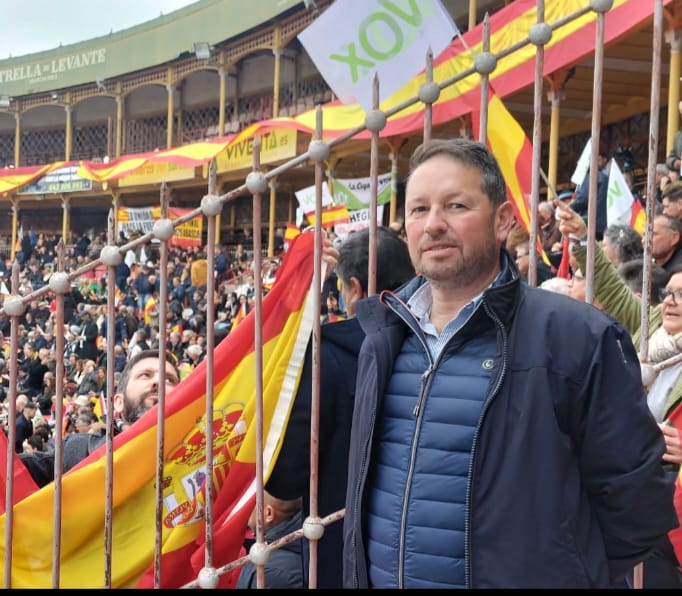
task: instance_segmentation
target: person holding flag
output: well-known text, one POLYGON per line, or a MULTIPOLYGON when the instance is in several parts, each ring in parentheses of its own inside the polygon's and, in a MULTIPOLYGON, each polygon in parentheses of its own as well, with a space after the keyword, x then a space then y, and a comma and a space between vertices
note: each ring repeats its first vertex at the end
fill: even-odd
MULTIPOLYGON (((599 241, 602 239, 604 230, 608 225, 607 204, 608 200, 609 176, 607 172, 608 158, 604 152, 600 152, 598 156, 598 165, 596 210, 597 214, 595 238, 599 241)), ((590 176, 588 168, 582 181, 576 189, 575 196, 570 205, 573 210, 586 219, 588 214, 589 186, 589 182, 590 176)))
MULTIPOLYGON (((642 376, 647 392, 647 402, 665 440, 666 450, 662 457, 662 463, 670 476, 671 486, 678 474, 682 460, 682 444, 679 431, 682 425, 682 362, 670 364, 666 362, 682 352, 682 267, 678 266, 673 272, 660 296, 661 302, 649 310, 649 326, 648 353, 640 358, 644 364, 642 376), (670 422, 679 419, 679 423, 670 422)), ((619 276, 615 266, 597 243, 595 247, 594 296, 602 310, 620 322, 632 336, 635 346, 640 343, 641 315, 641 300, 619 276)), ((652 552, 651 556, 644 561, 643 588, 682 588, 682 573, 670 539, 664 535, 652 552)), ((559 211, 559 227, 563 234, 570 234, 579 239, 587 237, 587 230, 583 220, 575 211, 563 206, 559 211)), ((578 239, 572 247, 572 254, 582 271, 586 269, 587 249, 578 239)))

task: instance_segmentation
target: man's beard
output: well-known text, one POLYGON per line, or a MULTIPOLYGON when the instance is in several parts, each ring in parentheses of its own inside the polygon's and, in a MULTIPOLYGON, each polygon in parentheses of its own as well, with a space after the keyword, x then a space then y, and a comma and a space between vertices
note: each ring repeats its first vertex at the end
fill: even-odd
POLYGON ((145 406, 145 401, 150 395, 154 393, 153 391, 148 391, 143 393, 138 404, 134 402, 126 395, 124 395, 124 401, 123 418, 128 424, 132 424, 136 422, 151 408, 145 406))
MULTIPOLYGON (((453 282, 458 287, 464 287, 473 283, 487 275, 496 268, 499 261, 499 249, 493 236, 489 234, 486 238, 484 245, 474 253, 467 254, 461 253, 461 258, 446 264, 430 262, 427 266, 421 265, 420 272, 434 284, 453 285, 453 282)), ((439 240, 434 237, 434 241, 439 240)))

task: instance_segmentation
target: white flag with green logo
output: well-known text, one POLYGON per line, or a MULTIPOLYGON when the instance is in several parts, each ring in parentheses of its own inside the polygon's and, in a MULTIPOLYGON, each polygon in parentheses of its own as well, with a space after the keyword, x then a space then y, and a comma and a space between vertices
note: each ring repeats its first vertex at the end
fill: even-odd
POLYGON ((391 96, 425 68, 426 55, 429 47, 436 58, 460 31, 440 0, 339 0, 330 6, 306 29, 297 36, 325 81, 344 104, 359 103, 367 112, 373 108, 373 79, 376 72, 379 76, 380 102, 391 96))
POLYGON ((616 224, 631 226, 632 209, 634 198, 615 159, 611 159, 611 163, 609 171, 609 178, 607 194, 607 227, 616 224))
MULTIPOLYGON (((332 180, 332 192, 335 203, 345 205, 349 210, 355 210, 367 208, 370 203, 371 177, 363 177, 365 178, 345 179, 340 179, 336 178, 332 180)), ((389 173, 377 176, 377 204, 382 205, 390 202, 391 192, 391 174, 389 173)))

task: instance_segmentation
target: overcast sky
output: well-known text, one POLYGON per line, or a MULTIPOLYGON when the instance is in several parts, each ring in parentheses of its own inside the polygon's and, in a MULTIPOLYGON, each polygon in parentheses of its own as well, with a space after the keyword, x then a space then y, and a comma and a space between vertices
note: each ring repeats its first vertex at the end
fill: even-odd
POLYGON ((61 44, 65 45, 104 35, 137 25, 195 2, 197 0, 0 0, 0 21, 2 25, 0 36, 0 59, 4 59, 56 48, 61 44))

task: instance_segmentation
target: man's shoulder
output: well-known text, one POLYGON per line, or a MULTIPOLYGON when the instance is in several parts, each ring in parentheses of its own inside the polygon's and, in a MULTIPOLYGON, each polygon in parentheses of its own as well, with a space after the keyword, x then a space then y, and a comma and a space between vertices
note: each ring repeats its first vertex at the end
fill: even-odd
POLYGON ((84 459, 99 447, 105 443, 106 434, 78 433, 67 435, 64 444, 64 471, 67 471, 84 459))

